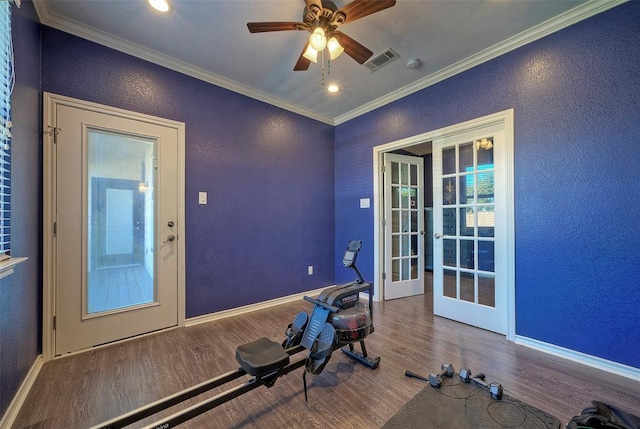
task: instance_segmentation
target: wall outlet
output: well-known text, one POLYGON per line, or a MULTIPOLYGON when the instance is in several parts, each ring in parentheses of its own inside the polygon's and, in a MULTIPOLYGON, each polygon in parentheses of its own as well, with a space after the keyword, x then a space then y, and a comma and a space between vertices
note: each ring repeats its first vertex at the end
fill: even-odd
POLYGON ((313 266, 308 266, 308 275, 313 275, 313 266))

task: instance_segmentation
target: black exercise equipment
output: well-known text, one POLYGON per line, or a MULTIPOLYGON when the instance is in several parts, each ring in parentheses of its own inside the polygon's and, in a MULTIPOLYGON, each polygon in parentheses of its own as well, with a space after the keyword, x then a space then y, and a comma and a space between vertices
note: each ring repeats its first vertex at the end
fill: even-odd
POLYGON ((271 388, 279 378, 300 367, 305 367, 303 377, 305 400, 307 399, 306 373, 320 374, 328 362, 334 350, 341 348, 346 355, 372 369, 378 368, 380 358, 368 357, 363 339, 373 331, 372 308, 373 284, 365 282, 355 263, 362 241, 350 241, 343 259, 343 265, 354 270, 359 277, 353 282, 324 289, 317 299, 304 296, 304 300, 315 305, 310 317, 306 312, 300 312, 286 330, 284 341, 280 344, 265 337, 237 347, 236 356, 240 368, 103 423, 94 428, 122 428, 210 390, 247 375, 253 376, 250 380, 197 404, 187 408, 155 423, 151 427, 166 429, 173 427, 263 385, 271 388), (358 301, 360 292, 369 292, 369 306, 358 301), (290 357, 305 350, 309 353, 292 363, 290 357), (354 343, 360 343, 362 352, 354 351, 354 343))
POLYGON ((428 382, 429 380, 428 378, 421 375, 415 373, 409 370, 405 370, 403 374, 407 377, 414 378, 428 382))
POLYGON ((438 374, 430 373, 428 380, 431 386, 438 388, 442 383, 442 377, 452 377, 455 372, 454 367, 450 364, 441 364, 441 370, 438 374))
POLYGON ((488 389, 493 399, 501 400, 504 392, 502 385, 497 383, 487 383, 484 381, 485 375, 481 373, 474 376, 473 377, 471 372, 468 368, 464 368, 460 370, 460 379, 465 383, 473 382, 481 387, 488 389))

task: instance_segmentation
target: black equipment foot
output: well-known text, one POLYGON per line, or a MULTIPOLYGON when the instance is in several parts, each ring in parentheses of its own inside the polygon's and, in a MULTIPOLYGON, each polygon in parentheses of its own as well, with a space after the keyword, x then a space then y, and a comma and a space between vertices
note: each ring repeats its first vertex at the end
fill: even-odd
POLYGON ((361 353, 355 350, 350 350, 347 346, 341 349, 346 355, 355 360, 372 369, 376 369, 379 365, 380 361, 380 357, 372 358, 368 356, 365 356, 361 353))

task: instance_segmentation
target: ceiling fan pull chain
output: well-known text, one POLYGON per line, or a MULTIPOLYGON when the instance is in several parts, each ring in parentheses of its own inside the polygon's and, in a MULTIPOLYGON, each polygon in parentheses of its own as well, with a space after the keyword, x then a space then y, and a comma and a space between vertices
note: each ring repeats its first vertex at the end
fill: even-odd
POLYGON ((326 85, 325 84, 325 74, 324 57, 324 49, 322 52, 322 58, 321 62, 322 66, 322 86, 326 85))

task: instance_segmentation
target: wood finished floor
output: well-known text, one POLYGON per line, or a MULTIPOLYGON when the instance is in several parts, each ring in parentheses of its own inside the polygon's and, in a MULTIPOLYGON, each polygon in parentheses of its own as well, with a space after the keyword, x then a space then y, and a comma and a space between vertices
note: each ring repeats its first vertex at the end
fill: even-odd
MULTIPOLYGON (((375 371, 353 363, 342 353, 336 351, 322 374, 310 377, 309 404, 304 401, 301 369, 282 378, 270 389, 261 387, 183 424, 184 428, 378 428, 390 418, 426 384, 403 376, 405 368, 425 375, 439 368, 442 362, 451 362, 457 370, 462 364, 475 372, 485 372, 488 381, 500 382, 509 393, 558 417, 564 424, 594 399, 606 401, 640 414, 640 383, 510 343, 502 336, 431 315, 431 294, 374 304, 375 333, 367 338, 367 347, 370 355, 382 357, 380 367, 375 371)), ((309 304, 300 301, 196 326, 171 330, 48 362, 43 367, 14 424, 13 428, 86 428, 236 368, 235 347, 263 336, 280 341, 286 326, 301 309, 309 310, 309 304)), ((171 413, 205 399, 222 390, 216 389, 133 426, 141 427, 171 413)))

